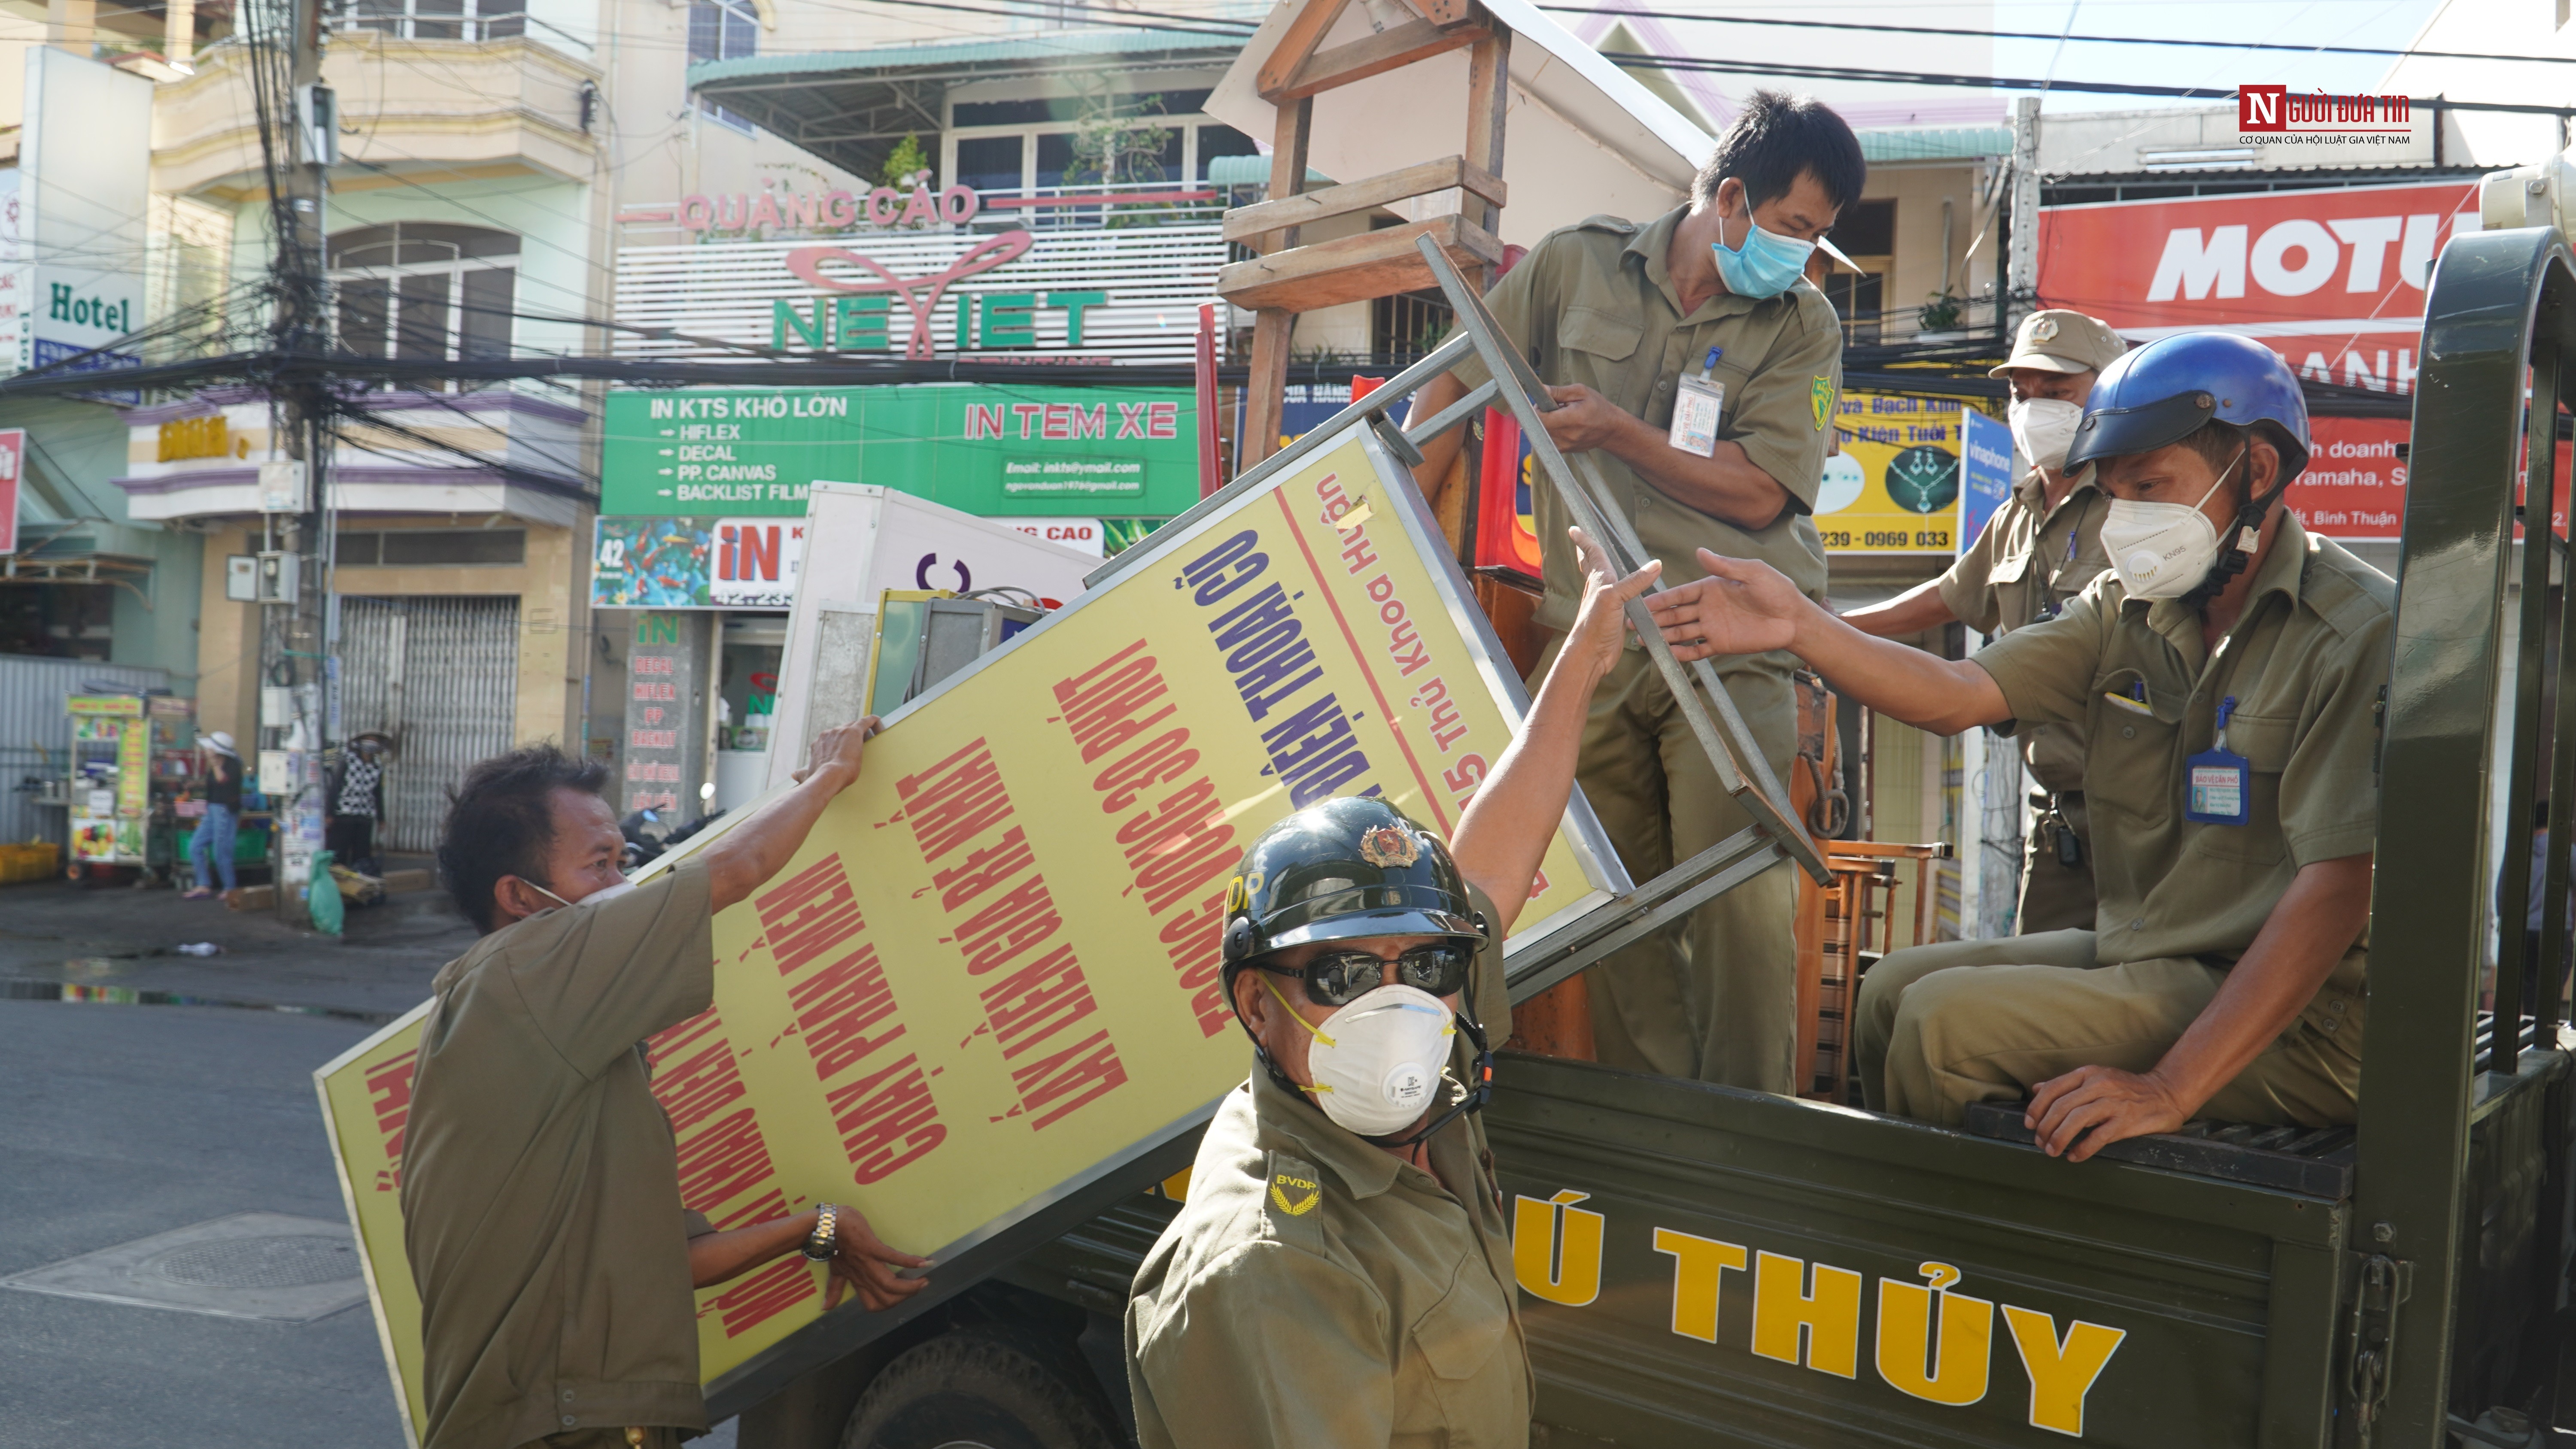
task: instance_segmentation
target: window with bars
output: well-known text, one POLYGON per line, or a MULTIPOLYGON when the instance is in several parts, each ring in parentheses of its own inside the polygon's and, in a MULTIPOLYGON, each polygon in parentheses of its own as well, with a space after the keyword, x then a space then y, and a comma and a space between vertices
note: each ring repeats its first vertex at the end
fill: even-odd
POLYGON ((409 39, 474 41, 524 36, 526 0, 348 0, 341 10, 337 28, 346 31, 371 31, 409 39))
POLYGON ((510 354, 519 237, 496 230, 439 223, 402 222, 341 231, 330 239, 329 264, 337 305, 337 343, 343 354, 360 358, 432 362, 506 357, 510 354))
POLYGON ((1436 348, 1455 323, 1455 315, 1444 294, 1434 289, 1378 298, 1371 301, 1371 365, 1404 367, 1436 348))
MULTIPOLYGON (((688 59, 691 64, 748 57, 758 54, 758 17, 750 0, 692 0, 689 21, 688 59)), ((748 119, 702 97, 699 103, 703 113, 725 125, 749 135, 755 128, 748 119)))

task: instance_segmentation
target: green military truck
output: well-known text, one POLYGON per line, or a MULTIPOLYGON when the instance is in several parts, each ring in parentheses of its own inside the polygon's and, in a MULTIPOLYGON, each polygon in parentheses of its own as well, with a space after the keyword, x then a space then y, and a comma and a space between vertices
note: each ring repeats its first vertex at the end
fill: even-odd
MULTIPOLYGON (((1534 1442, 1561 1445, 1962 1446, 2445 1446, 2561 1443, 2571 1266, 2576 1263, 2566 913, 2547 911, 2534 959, 2523 932, 2532 831, 2576 831, 2576 712, 2555 707, 2576 682, 2564 541, 2521 547, 2518 477, 2553 478, 2576 391, 2576 265, 2554 229, 2464 235, 2444 251, 2431 291, 2416 402, 2393 671, 2384 711, 2370 1013, 2358 1128, 2313 1131, 2211 1124, 2118 1145, 2083 1165, 2043 1157, 2004 1108, 1950 1131, 1860 1111, 1520 1054, 1504 1058, 1487 1120, 1517 1228, 1515 1258, 1539 1389, 1534 1442)), ((715 1390, 715 1411, 739 1414, 743 1449, 1106 1449, 1129 1434, 1121 1320, 1131 1273, 1176 1206, 1142 1184, 1187 1164, 1186 1143, 1093 1190, 1088 1219, 978 1284, 944 1283, 905 1310, 853 1326, 833 1360, 715 1390)), ((1648 884, 1627 919, 1658 920, 1679 898, 1648 884)), ((1563 973, 1514 956, 1516 997, 1563 973)), ((2543 899, 2567 898, 2565 851, 2549 860, 2543 899)), ((1294 1321, 1280 1322, 1279 1352, 1296 1353, 1294 1321)))

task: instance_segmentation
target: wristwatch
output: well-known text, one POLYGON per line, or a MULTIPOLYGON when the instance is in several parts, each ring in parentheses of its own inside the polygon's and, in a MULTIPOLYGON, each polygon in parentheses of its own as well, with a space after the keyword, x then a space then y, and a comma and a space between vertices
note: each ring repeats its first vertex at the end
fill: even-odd
POLYGON ((825 1203, 819 1206, 816 1225, 801 1246, 802 1255, 816 1261, 828 1261, 837 1254, 837 1227, 838 1209, 836 1205, 825 1203))

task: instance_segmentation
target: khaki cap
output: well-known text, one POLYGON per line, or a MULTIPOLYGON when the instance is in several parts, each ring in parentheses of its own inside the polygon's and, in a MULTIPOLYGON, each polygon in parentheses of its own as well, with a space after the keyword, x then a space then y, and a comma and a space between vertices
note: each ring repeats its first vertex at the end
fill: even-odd
POLYGON ((2106 323, 2083 313, 2063 309, 2038 310, 2021 323, 2012 353, 2003 364, 1990 370, 1989 376, 2001 377, 2010 370, 2022 368, 2061 373, 2098 371, 2127 351, 2127 345, 2106 323))

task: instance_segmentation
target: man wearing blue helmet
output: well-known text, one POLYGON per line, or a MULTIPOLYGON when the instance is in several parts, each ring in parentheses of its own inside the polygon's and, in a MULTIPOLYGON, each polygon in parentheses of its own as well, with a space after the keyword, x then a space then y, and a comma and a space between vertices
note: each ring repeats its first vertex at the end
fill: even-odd
POLYGON ((2192 1118, 2325 1126, 2352 1121, 2364 1009, 2378 708, 2388 675, 2393 583, 2275 505, 2308 458, 2306 409, 2293 374, 2269 349, 2234 335, 2195 332, 2157 340, 2112 362, 2092 391, 2066 466, 2092 465, 2111 502, 2101 536, 2111 567, 2054 619, 2024 627, 1963 662, 1873 639, 1828 614, 1765 566, 1703 556, 1712 578, 1658 594, 1649 605, 1683 657, 1790 648, 1875 710, 1942 734, 2006 722, 2066 724, 2085 734, 2099 904, 2095 927, 1890 953, 1865 976, 1854 1029, 1862 1085, 1872 1107, 1956 1125, 1969 1101, 2032 1098, 2025 1118, 2046 1151, 2082 1159, 2117 1139, 2176 1129, 2192 1118))

